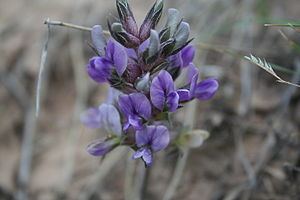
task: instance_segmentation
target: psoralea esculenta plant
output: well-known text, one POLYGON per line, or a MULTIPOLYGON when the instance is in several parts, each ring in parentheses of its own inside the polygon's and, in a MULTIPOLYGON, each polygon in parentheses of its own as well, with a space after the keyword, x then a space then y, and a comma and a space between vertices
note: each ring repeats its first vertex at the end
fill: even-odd
POLYGON ((195 99, 202 100, 208 100, 213 97, 218 88, 217 80, 210 78, 199 82, 198 70, 193 63, 195 49, 190 43, 192 39, 189 39, 190 25, 181 19, 178 9, 169 9, 167 13, 167 21, 164 27, 159 31, 155 30, 163 11, 163 1, 157 1, 147 14, 139 29, 127 0, 117 0, 116 4, 120 21, 112 23, 108 21, 109 30, 111 37, 107 40, 100 25, 96 25, 92 28, 91 36, 95 51, 97 55, 91 58, 86 67, 88 75, 99 84, 108 83, 110 87, 108 100, 97 108, 91 108, 82 115, 81 119, 84 124, 92 128, 100 128, 107 132, 107 139, 96 141, 88 146, 87 151, 94 156, 103 156, 120 145, 126 145, 134 150, 133 159, 143 159, 146 166, 151 166, 155 152, 161 151, 176 139, 171 128, 169 115, 181 108, 187 103, 195 99), (185 72, 185 83, 180 87, 176 86, 175 81, 183 72, 185 72))

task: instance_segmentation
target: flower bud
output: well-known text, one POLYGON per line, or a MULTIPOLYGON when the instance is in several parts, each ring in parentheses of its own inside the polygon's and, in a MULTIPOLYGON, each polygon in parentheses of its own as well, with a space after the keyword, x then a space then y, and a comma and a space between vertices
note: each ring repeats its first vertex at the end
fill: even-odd
POLYGON ((150 74, 149 72, 145 75, 143 76, 145 77, 140 78, 136 81, 135 88, 140 91, 149 91, 150 87, 150 74))
POLYGON ((149 39, 151 29, 155 29, 155 27, 160 19, 160 18, 162 14, 163 6, 163 0, 157 0, 146 16, 143 23, 140 28, 139 34, 139 38, 143 41, 145 41, 148 37, 149 39))
POLYGON ((133 35, 137 37, 138 37, 138 27, 134 17, 127 0, 116 0, 116 4, 120 20, 124 28, 128 33, 133 35))

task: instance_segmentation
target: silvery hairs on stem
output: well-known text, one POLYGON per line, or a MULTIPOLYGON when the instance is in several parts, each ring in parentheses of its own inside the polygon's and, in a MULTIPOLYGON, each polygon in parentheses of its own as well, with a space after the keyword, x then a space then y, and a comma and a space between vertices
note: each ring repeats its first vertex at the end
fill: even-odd
POLYGON ((163 12, 163 0, 157 0, 147 14, 141 26, 138 26, 127 0, 117 0, 116 5, 119 17, 118 21, 112 23, 108 20, 108 27, 111 37, 107 40, 104 36, 104 31, 100 25, 95 25, 91 30, 91 38, 96 55, 90 59, 86 67, 87 72, 91 79, 100 84, 108 83, 110 87, 107 101, 98 107, 88 109, 81 117, 81 121, 90 128, 100 128, 107 133, 107 137, 93 142, 87 147, 87 151, 94 156, 102 156, 108 153, 113 149, 121 145, 126 145, 134 151, 132 159, 142 159, 147 167, 152 165, 154 153, 163 150, 171 144, 178 145, 189 145, 193 147, 201 145, 208 134, 204 131, 193 131, 183 136, 169 136, 174 133, 171 128, 169 115, 181 108, 187 103, 195 99, 202 100, 210 100, 216 92, 219 85, 216 79, 210 78, 200 81, 198 69, 193 63, 195 48, 189 43, 193 40, 189 39, 190 25, 182 19, 178 10, 172 8, 167 10, 167 20, 165 25, 160 31, 154 30, 163 12), (185 84, 181 87, 176 87, 174 81, 185 71, 185 84))

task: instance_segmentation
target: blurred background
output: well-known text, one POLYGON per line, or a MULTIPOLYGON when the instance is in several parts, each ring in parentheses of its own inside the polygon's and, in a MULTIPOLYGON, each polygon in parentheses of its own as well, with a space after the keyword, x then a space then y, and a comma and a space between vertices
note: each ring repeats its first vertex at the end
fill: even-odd
MULTIPOLYGON (((271 75, 241 58, 251 53, 277 65, 275 71, 286 80, 298 82, 300 78, 300 52, 296 43, 300 44, 300 32, 291 28, 264 27, 264 23, 275 23, 300 20, 300 4, 298 0, 167 0, 164 8, 174 7, 180 10, 185 20, 191 24, 193 43, 198 48, 196 62, 202 77, 217 77, 220 81, 220 89, 212 101, 194 104, 194 113, 188 109, 175 115, 177 120, 188 118, 194 119, 188 124, 210 131, 210 138, 199 148, 191 150, 177 190, 173 196, 177 200, 217 200, 222 199, 295 200, 300 199, 300 143, 299 139, 300 113, 299 88, 278 83, 271 75)), ((59 20, 89 27, 99 23, 105 26, 107 18, 113 19, 117 15, 114 0, 51 0, 13 0, 9 1, 1 0, 0 5, 0 139, 0 199, 95 199, 112 200, 133 199, 128 192, 136 190, 130 181, 138 183, 141 169, 140 164, 130 159, 130 153, 126 147, 114 151, 102 160, 88 155, 85 150, 87 144, 94 139, 104 137, 104 133, 84 128, 79 119, 81 113, 89 106, 97 106, 103 102, 106 95, 107 85, 98 85, 89 79, 84 69, 88 59, 94 55, 88 45, 90 38, 89 33, 52 25, 41 91, 41 101, 39 118, 35 118, 35 104, 36 86, 41 58, 42 49, 47 37, 47 26, 43 24, 45 19, 59 20)), ((170 181, 176 164, 176 157, 167 152, 159 154, 151 171, 142 199, 162 199, 170 181)), ((147 11, 155 1, 152 0, 130 0, 137 22, 141 23, 147 11)), ((158 27, 164 24, 165 14, 158 27)))

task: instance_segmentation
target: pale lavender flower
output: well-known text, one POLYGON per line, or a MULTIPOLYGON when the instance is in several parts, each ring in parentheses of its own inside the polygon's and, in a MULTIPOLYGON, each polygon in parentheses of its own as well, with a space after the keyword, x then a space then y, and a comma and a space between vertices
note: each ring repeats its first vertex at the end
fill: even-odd
POLYGON ((151 166, 153 159, 153 152, 156 152, 164 149, 168 146, 170 139, 169 133, 168 129, 164 126, 160 125, 156 126, 152 125, 151 126, 147 126, 143 129, 136 132, 136 137, 135 135, 136 143, 138 150, 134 153, 133 158, 135 159, 142 158, 146 165, 147 166, 151 166))
POLYGON ((82 123, 86 126, 90 128, 99 128, 101 127, 100 120, 101 122, 101 117, 100 112, 98 108, 89 108, 89 109, 85 111, 85 112, 81 114, 80 119, 82 123))

